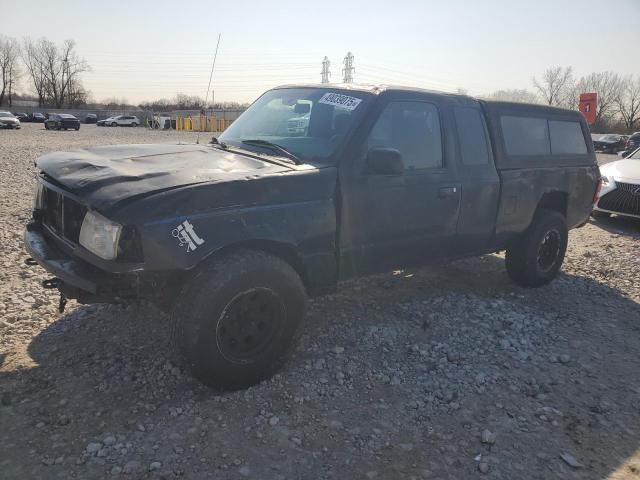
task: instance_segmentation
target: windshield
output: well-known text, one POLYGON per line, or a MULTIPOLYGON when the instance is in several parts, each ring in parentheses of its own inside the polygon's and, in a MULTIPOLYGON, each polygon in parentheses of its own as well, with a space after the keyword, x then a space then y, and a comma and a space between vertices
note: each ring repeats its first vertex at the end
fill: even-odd
POLYGON ((283 148, 302 161, 335 164, 335 155, 339 146, 364 112, 371 94, 365 92, 314 88, 286 88, 268 91, 262 96, 229 127, 218 139, 222 143, 268 155, 283 156, 265 143, 269 142, 283 148), (257 139, 262 142, 252 142, 257 139))

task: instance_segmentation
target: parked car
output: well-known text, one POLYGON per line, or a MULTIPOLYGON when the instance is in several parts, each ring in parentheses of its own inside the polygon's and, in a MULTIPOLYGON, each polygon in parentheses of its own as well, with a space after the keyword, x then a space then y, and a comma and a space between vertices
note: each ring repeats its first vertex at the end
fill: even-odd
POLYGON ((122 115, 118 115, 120 116, 111 117, 105 120, 105 125, 113 127, 118 126, 125 126, 136 127, 140 124, 140 120, 136 116, 122 115))
POLYGON ((630 217, 640 218, 640 147, 624 159, 608 163, 600 167, 602 178, 602 188, 592 214, 595 217, 607 217, 613 214, 630 217))
POLYGON ((640 148, 640 132, 636 132, 634 133, 628 137, 626 148, 629 150, 635 150, 636 148, 640 148))
POLYGON ((614 154, 619 151, 624 150, 627 142, 627 137, 623 135, 613 134, 607 134, 593 140, 593 143, 595 151, 600 151, 604 153, 610 153, 614 154))
POLYGON ((97 115, 95 114, 87 114, 85 118, 85 123, 88 124, 93 124, 97 123, 97 115))
POLYGON ((553 281, 562 265, 568 240, 568 230, 585 224, 591 212, 600 177, 587 123, 580 112, 538 105, 487 101, 411 88, 360 87, 352 84, 348 89, 320 86, 288 86, 267 91, 210 145, 151 145, 105 146, 43 156, 36 162, 40 171, 32 219, 25 229, 24 242, 31 257, 54 276, 43 285, 61 291, 61 309, 68 297, 85 303, 148 299, 173 312, 188 365, 199 379, 210 385, 234 388, 250 385, 270 376, 282 366, 292 348, 305 311, 306 297, 337 290, 339 280, 410 266, 506 250, 506 272, 517 285, 536 287, 553 281), (300 118, 301 104, 309 104, 309 121, 303 132, 289 133, 288 118, 300 118))
POLYGON ((75 129, 76 131, 80 129, 80 122, 75 116, 68 114, 48 114, 48 118, 45 122, 45 129, 50 130, 60 130, 75 129))
POLYGON ((9 111, 0 111, 0 129, 20 129, 21 125, 20 120, 9 111))
POLYGON ((18 112, 19 113, 14 113, 14 116, 21 122, 28 122, 29 120, 29 118, 27 114, 26 113, 18 112))
POLYGON ((29 121, 36 123, 44 123, 46 119, 45 115, 41 114, 43 113, 36 112, 35 113, 29 114, 29 121))

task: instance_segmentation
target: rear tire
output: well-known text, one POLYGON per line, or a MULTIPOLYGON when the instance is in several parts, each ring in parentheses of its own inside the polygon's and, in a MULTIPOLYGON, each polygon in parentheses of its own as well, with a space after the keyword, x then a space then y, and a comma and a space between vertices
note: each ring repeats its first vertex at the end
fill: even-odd
POLYGON ((305 312, 306 298, 304 286, 296 271, 283 260, 259 251, 241 250, 230 253, 202 267, 182 291, 173 310, 180 344, 191 370, 198 379, 210 386, 231 389, 247 387, 268 378, 281 368, 291 353, 305 312))
POLYGON ((131 127, 137 127, 137 123, 135 122, 134 121, 131 125, 131 127))
POLYGON ((48 124, 44 123, 46 124, 44 125, 46 130, 49 130, 49 128, 48 124))
POLYGON ((527 231, 507 248, 505 260, 507 272, 512 281, 520 286, 529 287, 536 287, 548 284, 555 278, 562 265, 566 251, 568 238, 568 232, 564 216, 558 212, 544 209, 537 212, 531 225, 527 231))

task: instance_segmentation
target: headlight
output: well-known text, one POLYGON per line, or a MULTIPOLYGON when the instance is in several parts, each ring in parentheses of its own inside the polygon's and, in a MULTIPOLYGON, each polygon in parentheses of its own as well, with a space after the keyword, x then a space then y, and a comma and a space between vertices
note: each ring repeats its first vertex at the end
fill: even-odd
POLYGON ((79 243, 88 250, 98 256, 106 260, 111 260, 116 258, 118 245, 120 236, 122 230, 122 226, 109 220, 96 212, 88 211, 84 218, 81 228, 79 238, 79 243))
POLYGON ((603 176, 601 177, 603 186, 608 186, 614 183, 613 177, 603 176))

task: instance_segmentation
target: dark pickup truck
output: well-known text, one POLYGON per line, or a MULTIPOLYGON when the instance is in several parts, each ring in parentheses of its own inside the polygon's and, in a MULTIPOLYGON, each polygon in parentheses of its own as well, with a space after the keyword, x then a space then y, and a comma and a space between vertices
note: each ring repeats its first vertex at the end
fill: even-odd
POLYGON ((404 88, 315 85, 281 87, 266 92, 219 137, 207 145, 122 145, 48 154, 40 158, 32 221, 26 227, 24 239, 32 264, 39 264, 53 275, 43 286, 61 290, 61 310, 67 297, 85 303, 147 298, 172 312, 186 357, 195 375, 207 384, 232 388, 253 384, 273 374, 285 362, 305 313, 305 297, 334 291, 340 280, 387 270, 506 250, 506 271, 516 284, 532 287, 548 284, 560 269, 567 245, 567 231, 586 222, 599 192, 600 176, 587 125, 579 112, 535 105, 479 101, 471 97, 404 88))

